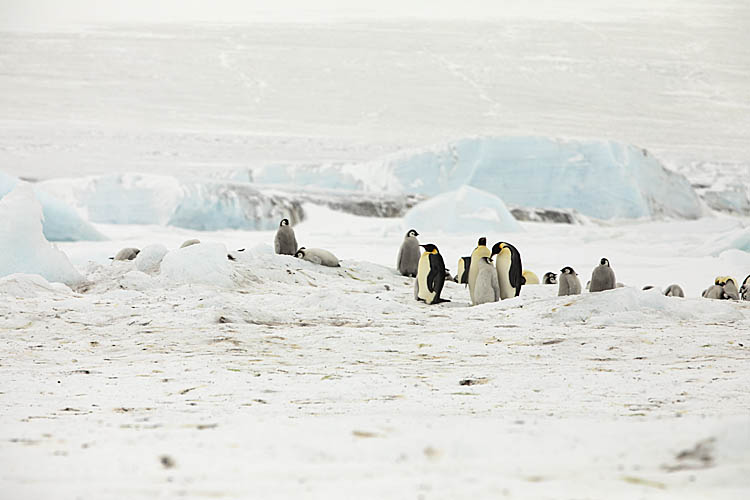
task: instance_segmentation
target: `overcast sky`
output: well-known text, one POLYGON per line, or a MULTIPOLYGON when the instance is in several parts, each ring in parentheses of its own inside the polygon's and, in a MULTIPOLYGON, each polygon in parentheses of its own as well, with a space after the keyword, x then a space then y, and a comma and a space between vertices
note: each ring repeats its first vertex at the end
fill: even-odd
POLYGON ((78 26, 103 23, 164 22, 176 22, 239 23, 261 21, 320 21, 356 18, 373 19, 406 17, 448 19, 500 19, 510 17, 595 20, 599 18, 626 18, 630 16, 673 16, 677 19, 698 15, 702 8, 726 8, 746 0, 367 0, 161 0, 0 0, 0 30, 37 30, 72 29, 78 26))

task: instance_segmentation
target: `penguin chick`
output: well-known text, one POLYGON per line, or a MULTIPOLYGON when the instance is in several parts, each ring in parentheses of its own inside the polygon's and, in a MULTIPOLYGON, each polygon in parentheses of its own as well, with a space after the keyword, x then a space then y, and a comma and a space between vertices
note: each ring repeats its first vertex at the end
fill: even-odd
POLYGON ((539 278, 538 277, 533 271, 527 270, 523 270, 523 276, 525 280, 525 285, 539 284, 540 282, 539 278))
POLYGON ((340 263, 338 258, 335 255, 328 251, 323 249, 313 248, 309 249, 302 247, 294 254, 295 257, 317 264, 330 267, 340 267, 340 263))
POLYGON ((522 273, 522 263, 520 254, 514 246, 506 242, 498 242, 492 248, 491 257, 498 255, 496 262, 496 267, 500 289, 501 299, 513 298, 519 295, 523 284, 525 284, 525 279, 522 273))
POLYGON ((733 278, 728 278, 723 286, 724 292, 730 299, 735 300, 739 300, 740 298, 736 283, 733 278))
POLYGON ((497 302, 500 298, 500 290, 498 280, 497 273, 492 261, 489 257, 482 257, 479 261, 479 267, 475 284, 474 299, 473 305, 477 305, 490 302, 497 302))
POLYGON ((714 299, 725 300, 729 299, 729 297, 725 292, 723 287, 719 285, 712 285, 707 289, 702 292, 702 297, 710 299, 714 299))
POLYGON ((748 275, 743 282, 739 291, 740 297, 741 300, 750 301, 750 275, 748 275))
POLYGON ((581 294, 581 283, 577 274, 572 267, 568 266, 562 268, 559 277, 558 296, 576 295, 581 294))
POLYGON ((446 272, 443 259, 439 252, 437 247, 433 244, 419 245, 425 249, 419 260, 417 275, 415 282, 415 298, 430 304, 436 304, 450 301, 440 297, 444 285, 446 272))
POLYGON ((411 277, 416 277, 420 255, 421 253, 419 243, 417 238, 418 234, 416 230, 412 229, 407 232, 401 245, 397 259, 396 267, 401 275, 411 277))
POLYGON ((290 225, 287 218, 282 219, 275 235, 274 242, 275 253, 283 255, 295 255, 298 248, 297 242, 294 231, 290 225))
POLYGON ((180 248, 184 248, 190 246, 201 243, 199 239, 188 239, 181 244, 180 248))
POLYGON ((472 305, 474 302, 474 289, 477 275, 479 268, 479 260, 483 257, 491 257, 490 249, 486 245, 486 237, 480 237, 477 246, 473 251, 470 257, 470 263, 467 281, 472 305))
POLYGON ((557 284, 558 280, 557 279, 557 274, 552 272, 548 272, 546 273, 545 273, 542 279, 542 283, 546 285, 547 284, 557 284))
POLYGON ((455 279, 456 283, 463 284, 468 284, 468 278, 471 260, 470 256, 466 257, 460 257, 457 266, 458 270, 455 279))
POLYGON ((116 254, 113 260, 118 261, 127 261, 134 260, 140 252, 140 250, 136 248, 123 248, 116 254))
POLYGON ((676 284, 673 284, 668 287, 663 292, 665 296, 681 297, 685 297, 684 292, 680 286, 676 284))
POLYGON ((608 259, 602 258, 599 265, 593 270, 590 282, 590 286, 589 288, 590 292, 598 292, 616 288, 617 285, 614 272, 610 266, 608 259))

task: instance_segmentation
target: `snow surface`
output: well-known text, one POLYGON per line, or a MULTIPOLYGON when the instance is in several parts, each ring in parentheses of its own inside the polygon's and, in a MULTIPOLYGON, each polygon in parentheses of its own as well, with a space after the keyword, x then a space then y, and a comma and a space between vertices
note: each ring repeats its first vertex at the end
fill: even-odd
POLYGON ((441 194, 419 204, 408 211, 404 217, 405 225, 412 227, 418 227, 420 232, 428 231, 433 233, 440 232, 462 234, 476 234, 486 232, 518 232, 523 230, 500 198, 482 190, 468 186, 462 186, 456 190, 441 194))
POLYGON ((43 216, 42 207, 36 198, 31 185, 25 182, 19 182, 11 192, 0 199, 0 277, 20 273, 38 274, 50 281, 60 282, 72 286, 81 284, 83 277, 71 264, 66 255, 45 239, 42 227, 43 216))
POLYGON ((135 265, 138 270, 145 273, 152 273, 160 271, 160 265, 162 260, 169 250, 163 244, 153 244, 142 248, 134 260, 135 265))
POLYGON ((218 243, 201 243, 173 250, 165 255, 161 262, 161 275, 167 280, 181 284, 189 283, 208 284, 219 286, 230 287, 234 284, 231 278, 232 270, 227 256, 228 252, 225 245, 218 243))
MULTIPOLYGON (((41 204, 44 216, 43 229, 45 237, 50 241, 102 240, 107 239, 89 223, 82 218, 75 210, 60 200, 35 186, 34 191, 36 197, 41 204)), ((0 199, 12 191, 19 182, 19 180, 0 171, 0 199)))

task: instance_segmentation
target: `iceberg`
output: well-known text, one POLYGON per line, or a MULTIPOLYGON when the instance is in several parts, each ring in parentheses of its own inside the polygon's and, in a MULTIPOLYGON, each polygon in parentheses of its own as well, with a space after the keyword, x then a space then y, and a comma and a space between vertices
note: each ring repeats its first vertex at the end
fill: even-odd
POLYGON ((72 287, 81 284, 85 281, 82 275, 74 268, 65 254, 50 243, 44 236, 42 227, 43 215, 42 207, 36 198, 31 185, 25 182, 19 182, 11 192, 0 199, 0 276, 6 276, 18 273, 39 275, 50 282, 60 282, 72 287))
POLYGON ((415 228, 420 232, 441 232, 455 234, 464 234, 517 232, 524 231, 500 198, 484 191, 470 186, 463 186, 459 189, 441 194, 419 204, 411 209, 404 217, 404 221, 407 226, 415 228))

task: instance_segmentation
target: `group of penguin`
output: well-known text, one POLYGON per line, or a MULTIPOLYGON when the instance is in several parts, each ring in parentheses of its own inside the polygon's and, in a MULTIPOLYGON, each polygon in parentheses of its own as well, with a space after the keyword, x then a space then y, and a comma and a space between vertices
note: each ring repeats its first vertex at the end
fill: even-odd
MULTIPOLYGON (((489 248, 485 237, 481 237, 471 255, 459 258, 456 277, 451 277, 436 244, 421 245, 418 240, 419 233, 411 228, 405 236, 398 253, 396 268, 401 275, 415 278, 414 295, 415 299, 431 305, 450 301, 441 297, 445 281, 451 280, 468 286, 472 306, 519 296, 523 285, 541 283, 532 271, 523 270, 520 253, 513 245, 507 242, 498 242, 489 248)), ((325 249, 298 247, 297 239, 288 219, 284 218, 280 222, 274 238, 275 254, 288 255, 320 265, 331 267, 340 267, 340 261, 333 253, 325 249)), ((717 277, 712 285, 701 294, 704 298, 730 300, 750 300, 750 274, 738 288, 735 278, 723 276, 717 277)), ((575 270, 570 265, 562 268, 559 275, 548 271, 543 277, 542 284, 558 284, 558 296, 577 295, 583 293, 581 283, 575 270)), ((615 274, 607 258, 602 258, 598 266, 594 268, 591 279, 585 287, 591 292, 599 292, 624 286, 616 281, 615 274)), ((111 260, 134 260, 139 252, 138 248, 123 248, 111 260)), ((672 284, 663 291, 665 296, 685 297, 680 285, 672 284)), ((200 243, 198 239, 189 239, 182 244, 181 248, 200 243)), ((644 291, 654 287, 645 286, 644 291)), ((228 255, 229 260, 235 259, 228 255)))
MULTIPOLYGON (((488 248, 486 238, 482 237, 478 241, 477 246, 468 257, 461 257, 458 262, 458 272, 453 280, 468 286, 472 306, 519 296, 523 284, 539 284, 539 279, 534 273, 523 269, 520 253, 511 243, 499 242, 488 248), (496 257, 495 266, 492 260, 496 257)), ((431 305, 449 301, 440 295, 446 281, 451 279, 436 245, 432 244, 421 245, 417 238, 418 232, 411 228, 405 236, 398 253, 396 267, 401 275, 415 277, 414 292, 415 299, 431 305)), ((717 277, 714 284, 703 293, 703 297, 717 299, 750 300, 750 274, 738 290, 735 280, 730 277, 717 277)), ((562 267, 559 277, 553 272, 545 273, 542 284, 558 284, 558 296, 582 294, 582 287, 578 275, 571 266, 562 267)), ((602 258, 592 272, 592 277, 585 287, 591 292, 599 292, 624 286, 616 281, 615 274, 607 258, 602 258)), ((672 284, 663 291, 665 296, 685 297, 680 285, 672 284)), ((654 288, 647 285, 644 290, 654 288)))

